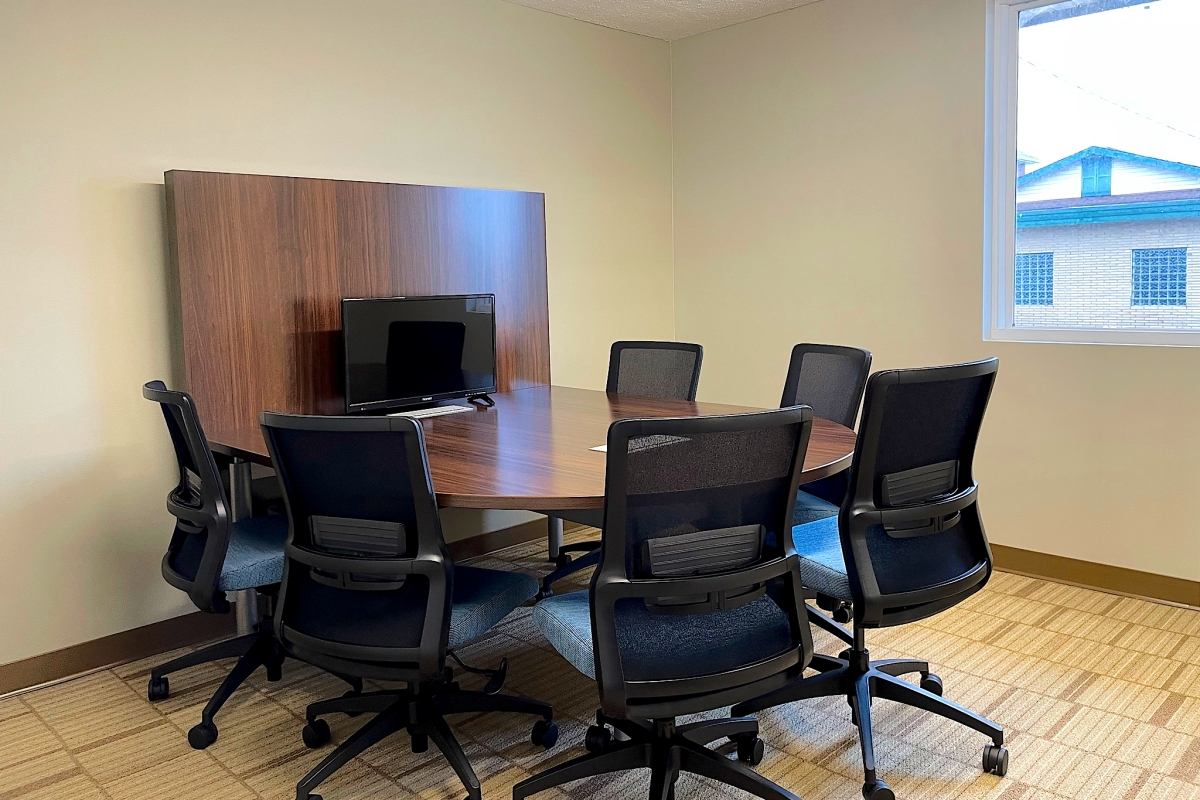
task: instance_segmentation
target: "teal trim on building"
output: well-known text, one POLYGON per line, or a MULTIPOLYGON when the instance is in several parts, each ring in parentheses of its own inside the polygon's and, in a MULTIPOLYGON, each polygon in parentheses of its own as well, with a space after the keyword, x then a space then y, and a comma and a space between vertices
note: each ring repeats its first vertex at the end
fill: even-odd
POLYGON ((1135 163, 1185 175, 1200 176, 1200 166, 1171 161, 1110 148, 1092 146, 1027 173, 1017 178, 1017 187, 1023 187, 1047 177, 1088 158, 1107 158, 1135 163))
POLYGON ((1200 199, 1120 204, 1109 204, 1079 207, 1042 209, 1017 211, 1017 228, 1108 223, 1175 219, 1200 217, 1200 199))

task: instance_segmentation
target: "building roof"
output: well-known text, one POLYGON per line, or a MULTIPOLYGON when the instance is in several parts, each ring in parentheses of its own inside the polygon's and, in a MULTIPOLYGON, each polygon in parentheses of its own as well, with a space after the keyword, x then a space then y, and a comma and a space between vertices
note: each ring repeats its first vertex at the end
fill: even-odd
POLYGON ((1105 197, 1103 203, 1083 203, 1077 198, 1070 201, 1045 201, 1017 204, 1016 224, 1018 228, 1120 222, 1159 221, 1200 217, 1200 192, 1182 191, 1178 192, 1162 192, 1105 197))
POLYGON ((1019 16, 1019 27, 1026 27, 1064 19, 1155 2, 1155 0, 1066 0, 1054 4, 1022 11, 1019 16))
POLYGON ((1137 163, 1162 169, 1200 177, 1200 166, 1171 161, 1112 148, 1092 146, 1027 173, 1017 178, 1017 188, 1022 188, 1079 163, 1086 158, 1097 157, 1105 157, 1137 163))
MULTIPOLYGON (((1200 217, 1200 188, 1190 188, 1120 194, 1057 197, 1034 200, 1017 200, 1017 228, 1176 219, 1200 217)), ((1076 166, 1086 158, 1101 157, 1134 163, 1157 170, 1200 179, 1200 166, 1151 157, 1116 149, 1092 146, 1017 178, 1018 189, 1029 188, 1040 180, 1053 177, 1064 170, 1076 166)))

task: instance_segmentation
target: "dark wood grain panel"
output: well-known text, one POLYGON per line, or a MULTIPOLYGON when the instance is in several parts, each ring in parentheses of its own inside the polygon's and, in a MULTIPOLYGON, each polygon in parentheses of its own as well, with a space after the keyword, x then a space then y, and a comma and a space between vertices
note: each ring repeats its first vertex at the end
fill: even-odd
MULTIPOLYGON (((637 417, 687 416, 741 413, 758 409, 730 405, 653 399, 556 386, 542 386, 496 395, 494 408, 425 419, 423 425, 433 481, 439 504, 446 507, 546 510, 603 507, 606 455, 589 448, 606 443, 608 426, 615 420, 637 417)), ((848 468, 855 443, 854 431, 819 417, 814 423, 802 479, 806 483, 848 468)), ((209 430, 207 436, 214 449, 225 454, 271 464, 258 426, 243 426, 235 429, 209 430)))
POLYGON ((171 170, 166 176, 170 249, 179 274, 187 382, 205 425, 216 430, 253 427, 262 409, 335 415, 344 409, 341 385, 340 300, 344 298, 493 292, 497 297, 497 382, 501 391, 550 383, 544 196, 535 193, 171 170))

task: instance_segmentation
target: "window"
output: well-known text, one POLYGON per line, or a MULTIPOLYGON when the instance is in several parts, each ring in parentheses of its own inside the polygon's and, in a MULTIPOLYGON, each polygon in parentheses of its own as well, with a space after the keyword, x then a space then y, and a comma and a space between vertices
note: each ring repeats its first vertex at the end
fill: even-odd
POLYGON ((1054 254, 1049 252, 1018 254, 1016 258, 1014 277, 1014 304, 1020 306, 1048 306, 1053 304, 1053 272, 1054 254))
POLYGON ((1195 101, 1195 40, 1200 31, 1200 0, 990 0, 984 298, 984 338, 1012 341, 1200 345, 1200 302, 1187 303, 1189 253, 1195 273, 1200 250, 1200 104, 1195 101))
POLYGON ((1187 306, 1187 248, 1158 248, 1154 249, 1133 249, 1132 254, 1132 285, 1131 306, 1187 306))
POLYGON ((1094 156, 1081 159, 1081 197, 1102 196, 1111 195, 1112 157, 1094 156))

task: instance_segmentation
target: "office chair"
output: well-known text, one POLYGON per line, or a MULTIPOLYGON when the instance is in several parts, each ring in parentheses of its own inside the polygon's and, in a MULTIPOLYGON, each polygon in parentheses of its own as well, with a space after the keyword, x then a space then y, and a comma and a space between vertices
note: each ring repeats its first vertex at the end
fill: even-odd
MULTIPOLYGON (((812 406, 814 415, 854 429, 872 361, 872 354, 864 349, 843 346, 805 343, 794 345, 779 407, 803 404, 812 406)), ((845 472, 806 485, 798 500, 796 525, 826 516, 835 515, 847 488, 845 472), (810 502, 810 498, 817 498, 825 502, 810 502)))
POLYGON ((424 752, 432 738, 465 785, 470 800, 480 800, 480 783, 444 715, 501 711, 539 716, 531 737, 534 743, 551 748, 559 735, 550 707, 542 702, 498 694, 507 670, 507 660, 496 670, 465 669, 487 674, 490 680, 482 693, 460 689, 445 661, 455 650, 476 639, 537 592, 537 580, 525 574, 452 565, 443 538, 419 421, 397 417, 314 417, 265 412, 259 418, 284 494, 290 525, 275 631, 285 653, 336 674, 406 683, 403 689, 357 693, 308 705, 302 737, 308 748, 320 747, 330 740, 330 727, 321 717, 333 713, 375 715, 297 783, 297 800, 320 800, 313 790, 347 762, 396 731, 408 731, 413 752, 424 752))
POLYGON ((194 749, 205 749, 219 737, 213 717, 239 686, 260 666, 266 667, 268 680, 279 681, 284 656, 273 637, 269 620, 272 601, 283 570, 283 552, 287 531, 287 517, 278 515, 231 521, 229 505, 213 454, 203 432, 193 399, 187 393, 168 390, 161 380, 144 384, 143 396, 160 404, 178 461, 179 483, 167 496, 167 508, 177 522, 161 568, 166 582, 185 592, 200 611, 228 614, 231 607, 226 594, 254 588, 268 611, 257 632, 223 641, 182 656, 151 670, 147 693, 152 702, 169 697, 169 674, 201 664, 232 657, 239 659, 204 708, 201 722, 188 731, 188 741, 194 749))
POLYGON ((556 650, 580 671, 597 681, 602 706, 584 741, 589 752, 516 784, 512 798, 518 800, 570 781, 636 768, 651 768, 650 799, 671 799, 681 769, 771 800, 795 800, 795 796, 745 766, 760 763, 764 749, 754 718, 724 718, 676 725, 678 716, 711 711, 783 687, 802 674, 812 655, 811 635, 803 610, 798 559, 787 534, 812 423, 811 408, 797 407, 745 414, 691 418, 623 420, 609 428, 601 562, 588 590, 551 597, 534 606, 533 619, 556 650), (731 760, 705 746, 726 736, 735 742, 739 761, 731 760), (629 736, 627 741, 615 741, 610 727, 629 736))
MULTIPOLYGON (((815 415, 854 429, 872 362, 872 354, 864 349, 845 346, 803 343, 794 346, 780 404, 781 408, 804 403, 811 406, 815 415)), ((847 470, 807 484, 798 493, 793 525, 799 525, 836 515, 848 489, 847 470)), ((834 620, 841 623, 850 622, 851 611, 848 605, 818 592, 815 599, 818 606, 831 613, 834 620)))
POLYGON ((816 655, 811 665, 821 673, 732 708, 737 716, 807 698, 846 696, 859 734, 865 777, 863 796, 869 800, 893 800, 895 794, 876 774, 871 723, 871 698, 882 698, 927 710, 987 735, 993 740, 983 751, 983 769, 1003 777, 1008 768, 1003 728, 941 697, 942 683, 925 661, 905 659, 870 661, 864 631, 914 622, 953 607, 982 588, 992 572, 992 558, 979 513, 972 463, 978 434, 999 363, 993 358, 957 366, 887 371, 874 374, 868 383, 862 422, 849 478, 851 488, 837 516, 795 527, 793 536, 805 584, 854 605, 853 633, 834 625, 835 632, 849 647, 836 658, 816 655), (919 673, 920 688, 898 676, 919 673))
MULTIPOLYGON (((703 355, 702 345, 688 343, 647 341, 617 341, 611 345, 606 392, 666 399, 695 401, 703 355)), ((598 563, 600 542, 595 540, 561 545, 554 559, 557 569, 543 579, 539 598, 551 596, 553 583, 598 563), (571 552, 584 552, 583 556, 572 559, 571 552)), ((598 528, 602 516, 598 513, 585 511, 566 511, 547 515, 564 518, 598 528)))

